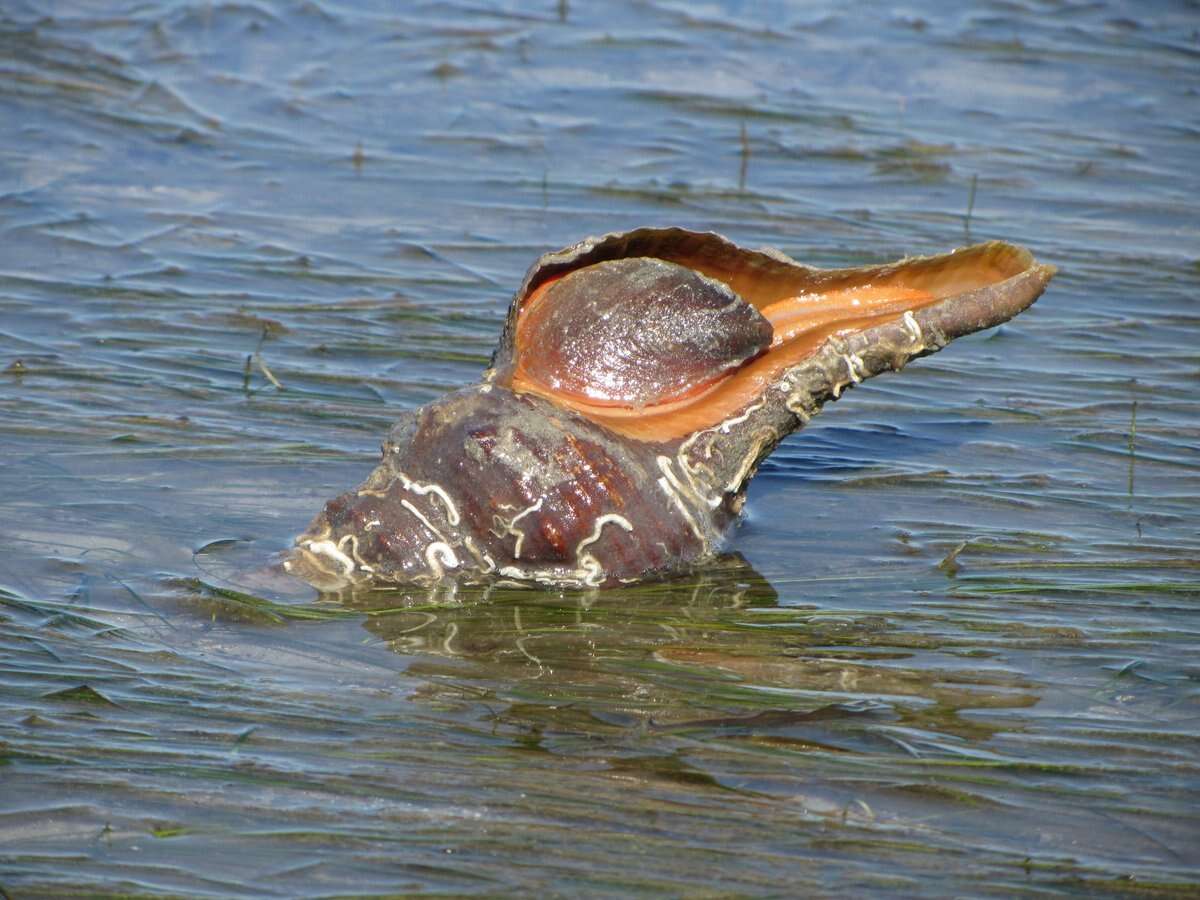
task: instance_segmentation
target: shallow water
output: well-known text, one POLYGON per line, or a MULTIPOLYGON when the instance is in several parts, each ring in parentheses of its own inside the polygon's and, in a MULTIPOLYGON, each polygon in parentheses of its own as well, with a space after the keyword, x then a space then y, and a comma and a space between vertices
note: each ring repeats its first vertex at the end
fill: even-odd
POLYGON ((1196 210, 1200 107, 1200 6, 1180 3, 1014 2, 886 5, 638 2, 602 4, 60 3, 16 1, 0 13, 0 889, 15 897, 92 893, 280 896, 389 893, 1005 895, 1193 895, 1200 890, 1200 218, 1196 210), (256 574, 330 497, 361 480, 396 414, 478 377, 524 269, 538 254, 592 234, 647 223, 710 229, 820 265, 856 265, 998 237, 1025 243, 1062 270, 1043 299, 1019 320, 858 388, 779 449, 755 482, 729 558, 690 580, 587 595, 504 590, 363 595, 344 604, 264 586, 256 574))

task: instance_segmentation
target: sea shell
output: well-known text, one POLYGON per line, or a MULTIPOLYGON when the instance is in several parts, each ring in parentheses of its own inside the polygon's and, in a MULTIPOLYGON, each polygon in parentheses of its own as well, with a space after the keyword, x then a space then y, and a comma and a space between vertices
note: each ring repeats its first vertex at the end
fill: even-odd
POLYGON ((328 503, 302 536, 286 568, 326 591, 364 583, 500 579, 570 587, 599 587, 678 572, 712 557, 744 501, 744 489, 763 457, 845 388, 941 348, 954 338, 999 324, 1033 304, 1055 272, 1021 247, 995 242, 882 266, 824 270, 803 266, 775 250, 745 250, 715 234, 672 229, 642 229, 587 240, 536 261, 512 302, 500 343, 482 382, 404 416, 384 442, 382 462, 361 487, 328 503))

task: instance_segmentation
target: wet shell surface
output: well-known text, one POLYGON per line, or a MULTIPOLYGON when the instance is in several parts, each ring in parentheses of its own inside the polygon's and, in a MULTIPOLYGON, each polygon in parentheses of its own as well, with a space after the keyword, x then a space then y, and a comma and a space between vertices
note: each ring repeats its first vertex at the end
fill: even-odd
POLYGON ((852 385, 940 349, 957 337, 1000 324, 1033 304, 1055 272, 1022 248, 999 241, 878 266, 831 270, 809 268, 772 249, 746 250, 712 233, 650 228, 593 238, 543 257, 530 269, 511 304, 503 334, 483 381, 404 416, 384 442, 382 461, 360 487, 329 502, 298 540, 285 569, 326 591, 386 583, 496 580, 581 588, 602 587, 680 572, 712 558, 744 501, 746 485, 761 462, 779 442, 852 385))
POLYGON ((638 257, 594 263, 539 287, 539 295, 528 302, 520 323, 522 343, 532 351, 522 362, 524 375, 559 395, 594 404, 640 408, 676 401, 698 392, 769 348, 774 334, 770 323, 727 285, 687 267, 653 258, 638 257))

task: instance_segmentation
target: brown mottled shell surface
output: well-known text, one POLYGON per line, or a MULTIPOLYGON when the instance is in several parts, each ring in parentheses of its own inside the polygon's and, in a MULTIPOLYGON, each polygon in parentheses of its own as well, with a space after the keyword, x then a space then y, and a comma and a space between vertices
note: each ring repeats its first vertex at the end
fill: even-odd
POLYGON ((554 392, 596 404, 637 408, 673 401, 693 394, 764 351, 772 344, 772 326, 760 313, 725 284, 684 266, 653 258, 639 257, 593 263, 548 284, 525 312, 521 325, 521 341, 529 350, 522 362, 523 373, 554 392))

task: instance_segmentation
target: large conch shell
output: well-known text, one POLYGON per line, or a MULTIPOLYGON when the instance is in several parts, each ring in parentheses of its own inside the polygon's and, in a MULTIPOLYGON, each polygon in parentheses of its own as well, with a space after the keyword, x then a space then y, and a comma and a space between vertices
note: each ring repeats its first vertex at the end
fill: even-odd
POLYGON ((365 583, 503 579, 566 587, 600 587, 679 572, 712 556, 743 503, 747 482, 775 446, 851 385, 940 349, 957 337, 1000 324, 1033 304, 1055 272, 1022 248, 998 241, 887 265, 833 270, 809 268, 772 249, 745 250, 716 234, 648 228, 586 240, 535 262, 511 304, 501 341, 482 382, 403 416, 383 444, 383 460, 360 487, 329 502, 301 537, 285 567, 324 591, 365 583))

